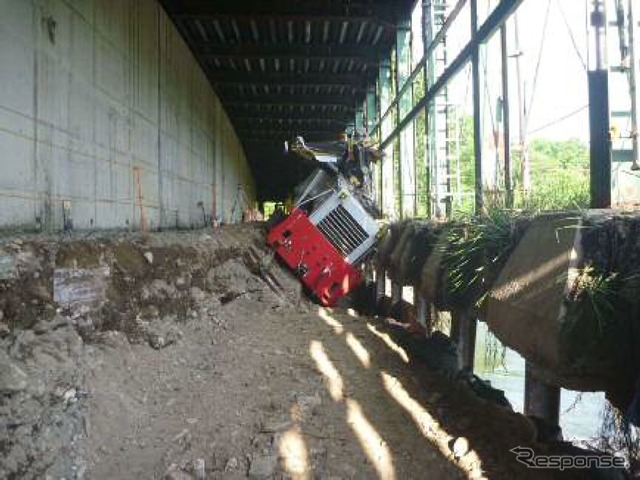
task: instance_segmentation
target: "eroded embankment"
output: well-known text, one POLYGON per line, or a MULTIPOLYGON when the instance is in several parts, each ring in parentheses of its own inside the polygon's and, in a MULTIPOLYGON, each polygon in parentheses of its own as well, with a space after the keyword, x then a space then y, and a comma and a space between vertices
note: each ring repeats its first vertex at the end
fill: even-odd
MULTIPOLYGON (((260 228, 245 227, 206 233, 164 233, 145 236, 115 234, 81 238, 14 238, 3 243, 0 254, 2 326, 0 337, 0 478, 171 478, 422 478, 427 471, 432 478, 548 478, 547 472, 532 471, 517 462, 510 449, 528 445, 540 453, 582 453, 565 444, 540 443, 540 432, 528 419, 477 395, 469 385, 432 372, 450 359, 450 343, 443 344, 440 356, 432 343, 427 353, 419 343, 415 349, 432 357, 414 359, 391 341, 398 328, 373 319, 318 308, 299 295, 299 283, 267 259, 263 246, 264 233, 260 228), (432 368, 421 368, 421 359, 432 368)), ((581 472, 561 472, 561 478, 581 478, 581 472)))
POLYGON ((242 296, 249 296, 266 306, 296 304, 298 285, 277 268, 267 275, 260 275, 261 263, 264 259, 263 232, 258 228, 246 227, 206 233, 168 233, 145 236, 121 234, 68 238, 22 236, 5 240, 0 246, 0 415, 2 422, 0 437, 0 478, 38 478, 46 474, 67 478, 81 477, 87 465, 77 455, 77 439, 87 435, 86 414, 87 397, 86 374, 96 365, 96 345, 108 344, 123 334, 125 344, 147 344, 154 349, 162 349, 182 339, 182 326, 188 319, 203 318, 215 326, 221 326, 220 307, 242 296))

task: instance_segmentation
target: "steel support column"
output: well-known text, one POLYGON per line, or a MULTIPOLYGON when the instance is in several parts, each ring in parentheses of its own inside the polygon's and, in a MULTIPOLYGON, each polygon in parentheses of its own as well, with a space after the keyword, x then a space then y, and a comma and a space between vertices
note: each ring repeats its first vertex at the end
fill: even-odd
POLYGON ((609 208, 611 204, 611 196, 612 187, 611 183, 612 169, 610 126, 609 87, 609 77, 606 59, 606 16, 604 0, 594 0, 594 10, 591 16, 591 24, 594 31, 595 66, 593 70, 588 72, 590 129, 590 180, 591 208, 609 208))
POLYGON ((391 303, 393 307, 395 305, 403 299, 403 287, 400 283, 393 281, 392 280, 391 287, 391 303))
POLYGON ((432 328, 432 320, 430 304, 427 302, 421 294, 418 288, 414 286, 414 304, 416 311, 416 320, 419 325, 423 327, 425 331, 427 336, 429 336, 431 332, 432 328))
MULTIPOLYGON (((417 208, 416 197, 415 165, 414 154, 414 123, 410 122, 399 134, 400 141, 399 150, 400 156, 399 160, 400 200, 400 217, 405 218, 415 217, 417 208)), ((403 92, 399 98, 397 110, 398 120, 402 118, 411 110, 413 101, 413 90, 412 85, 405 86, 411 76, 411 26, 410 21, 404 21, 398 25, 396 36, 396 79, 398 92, 403 92)))
MULTIPOLYGON (((428 207, 429 216, 440 216, 438 210, 441 206, 437 185, 438 177, 435 156, 435 110, 433 101, 425 104, 424 108, 425 122, 425 162, 426 166, 429 204, 428 207)), ((433 0, 423 0, 423 42, 425 51, 424 74, 425 92, 428 92, 435 81, 435 63, 431 58, 433 54, 433 49, 428 48, 433 44, 434 38, 434 29, 433 0)))
MULTIPOLYGON (((481 95, 482 97, 480 72, 479 43, 474 42, 471 51, 472 74, 473 94, 474 145, 475 177, 475 201, 476 213, 481 213, 484 208, 483 181, 483 154, 482 150, 483 142, 481 108, 481 95)), ((471 30, 472 38, 476 37, 478 30, 478 17, 477 0, 470 0, 471 18, 471 30)))
POLYGON ((356 108, 355 118, 354 122, 355 126, 355 132, 362 135, 365 131, 365 110, 363 104, 358 104, 356 108))
POLYGON ((368 132, 371 132, 375 125, 377 124, 379 112, 377 107, 378 101, 377 95, 376 91, 375 86, 370 86, 367 91, 366 102, 366 128, 368 132))
POLYGON ((455 326, 452 333, 454 341, 457 341, 458 351, 459 368, 473 371, 474 366, 475 348, 476 340, 477 320, 475 314, 471 311, 458 311, 452 313, 452 321, 455 326))
MULTIPOLYGON (((387 145, 384 149, 384 156, 380 163, 380 190, 381 194, 380 203, 381 211, 386 215, 390 217, 394 216, 395 204, 394 195, 393 172, 393 145, 387 145)), ((392 73, 390 57, 386 57, 380 61, 378 86, 379 88, 379 101, 380 114, 385 111, 391 103, 392 99, 392 73)), ((380 123, 380 133, 382 139, 390 134, 393 128, 393 119, 389 117, 380 123)))
POLYGON ((561 388, 549 385, 543 382, 537 374, 534 365, 527 361, 525 368, 525 391, 524 414, 537 417, 543 420, 550 425, 559 425, 560 415, 561 388))
POLYGON ((376 290, 375 294, 376 298, 376 309, 379 302, 386 294, 386 273, 384 268, 377 267, 376 272, 376 290))
POLYGON ((508 208, 514 208, 513 176, 512 172, 511 149, 510 118, 509 68, 508 47, 507 27, 506 23, 500 27, 501 51, 502 77, 502 106, 504 157, 504 173, 505 195, 505 206, 508 208))

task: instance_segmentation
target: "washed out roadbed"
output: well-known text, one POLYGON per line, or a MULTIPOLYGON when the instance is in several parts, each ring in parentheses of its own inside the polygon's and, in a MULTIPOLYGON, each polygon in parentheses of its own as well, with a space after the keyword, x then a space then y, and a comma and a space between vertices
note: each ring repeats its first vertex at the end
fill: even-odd
MULTIPOLYGON (((476 397, 471 390, 421 366, 407 363, 406 353, 392 341, 382 321, 357 316, 353 311, 321 309, 301 296, 295 281, 276 265, 265 260, 260 228, 246 228, 218 233, 84 239, 81 247, 72 240, 23 239, 0 246, 0 265, 4 265, 0 305, 4 305, 0 337, 0 478, 102 479, 307 478, 550 478, 550 473, 525 469, 508 450, 517 446, 531 446, 542 454, 551 447, 534 443, 535 430, 524 417, 476 397), (36 280, 41 291, 36 303, 17 288, 28 284, 29 277, 36 280)), ((559 478, 572 478, 570 472, 558 473, 559 478)))

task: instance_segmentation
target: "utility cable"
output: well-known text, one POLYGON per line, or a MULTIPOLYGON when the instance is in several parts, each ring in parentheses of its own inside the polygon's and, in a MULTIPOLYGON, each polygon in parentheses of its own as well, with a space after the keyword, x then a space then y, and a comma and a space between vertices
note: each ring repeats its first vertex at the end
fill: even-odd
POLYGON ((525 138, 527 134, 528 124, 536 93, 542 59, 547 33, 550 16, 551 0, 548 0, 540 46, 534 77, 531 96, 526 114, 525 125, 525 138))
POLYGON ((580 113, 589 107, 589 104, 587 104, 574 111, 571 112, 555 120, 533 130, 528 133, 532 134, 537 133, 550 127, 560 123, 580 113))
POLYGON ((572 30, 565 12, 562 6, 561 0, 556 0, 556 3, 561 14, 564 23, 566 27, 575 51, 582 64, 585 71, 587 71, 588 67, 586 62, 580 50, 575 37, 573 30, 572 30))

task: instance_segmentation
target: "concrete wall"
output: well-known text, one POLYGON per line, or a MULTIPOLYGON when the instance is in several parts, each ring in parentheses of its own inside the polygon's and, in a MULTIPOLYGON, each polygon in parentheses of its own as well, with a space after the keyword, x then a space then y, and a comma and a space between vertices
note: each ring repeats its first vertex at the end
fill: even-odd
POLYGON ((215 202, 217 216, 228 222, 239 182, 243 185, 249 199, 254 200, 254 183, 241 146, 218 98, 176 29, 156 0, 0 0, 0 227, 62 229, 64 208, 69 206, 74 228, 140 228, 142 216, 146 216, 149 228, 203 225, 203 210, 209 216, 215 202))

